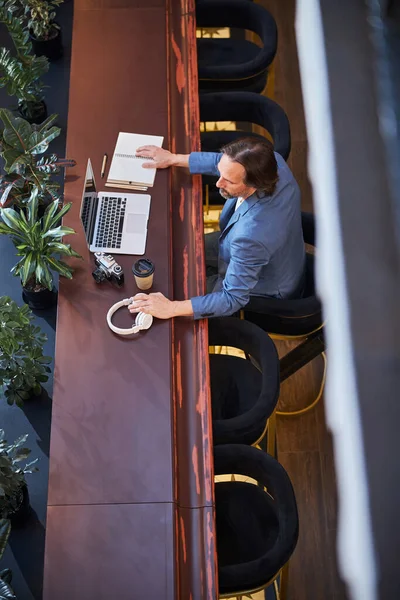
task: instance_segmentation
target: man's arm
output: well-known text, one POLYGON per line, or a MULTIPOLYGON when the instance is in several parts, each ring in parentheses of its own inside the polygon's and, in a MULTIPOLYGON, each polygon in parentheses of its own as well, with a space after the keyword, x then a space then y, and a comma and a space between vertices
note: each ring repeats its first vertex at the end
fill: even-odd
POLYGON ((166 319, 179 316, 192 316, 196 319, 221 316, 228 316, 236 312, 248 303, 251 291, 258 282, 260 270, 269 262, 269 253, 263 245, 248 238, 241 238, 232 245, 231 252, 231 259, 223 282, 222 289, 202 296, 193 297, 189 300, 179 301, 171 301, 160 293, 145 294, 141 293, 135 295, 132 303, 128 308, 133 314, 142 311, 161 319, 166 319))
POLYGON ((143 164, 143 168, 157 168, 182 167, 189 168, 192 174, 205 174, 219 176, 218 164, 222 155, 221 153, 205 152, 194 152, 190 154, 175 154, 165 149, 150 145, 138 147, 135 155, 151 159, 151 162, 147 162, 143 164))
POLYGON ((189 168, 189 154, 175 154, 165 149, 152 145, 147 145, 137 148, 136 155, 142 157, 151 159, 151 162, 145 163, 143 164, 143 168, 166 168, 174 166, 189 168))
POLYGON ((192 300, 176 301, 172 301, 167 298, 161 293, 158 292, 149 294, 139 293, 134 296, 132 304, 127 307, 132 314, 141 311, 160 319, 167 319, 179 316, 193 316, 192 300))
POLYGON ((194 318, 197 319, 209 317, 230 316, 245 306, 249 301, 250 293, 258 283, 260 272, 270 259, 269 253, 263 244, 250 238, 241 237, 231 244, 231 258, 222 285, 222 289, 202 296, 198 296, 191 299, 194 318))

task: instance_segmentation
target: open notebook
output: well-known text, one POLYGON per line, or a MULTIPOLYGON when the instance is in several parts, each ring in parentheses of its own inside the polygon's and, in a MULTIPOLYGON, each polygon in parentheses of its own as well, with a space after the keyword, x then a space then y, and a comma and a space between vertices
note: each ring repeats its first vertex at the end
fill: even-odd
POLYGON ((105 185, 111 187, 146 191, 148 188, 153 186, 156 172, 156 169, 143 168, 142 164, 146 162, 151 162, 151 159, 138 157, 136 155, 137 148, 146 145, 153 145, 161 147, 163 142, 163 136, 146 135, 122 132, 120 132, 117 141, 108 175, 105 185))

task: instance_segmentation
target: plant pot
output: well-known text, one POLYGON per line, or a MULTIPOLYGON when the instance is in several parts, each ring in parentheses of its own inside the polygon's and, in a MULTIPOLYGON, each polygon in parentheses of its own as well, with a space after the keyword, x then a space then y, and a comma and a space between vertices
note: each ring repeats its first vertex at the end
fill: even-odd
POLYGON ((60 58, 63 54, 62 40, 61 29, 54 29, 55 35, 47 40, 40 40, 34 37, 34 36, 30 31, 30 40, 31 40, 34 53, 37 56, 46 56, 50 61, 54 61, 60 58))
POLYGON ((17 507, 7 512, 7 514, 4 518, 10 519, 12 527, 18 527, 23 526, 29 517, 31 513, 31 509, 28 489, 26 483, 21 487, 19 497, 17 501, 17 507))
POLYGON ((18 105, 18 111, 23 118, 32 124, 40 124, 48 117, 47 107, 44 101, 37 102, 20 102, 18 105))
POLYGON ((24 302, 33 310, 42 310, 47 309, 55 305, 57 301, 57 293, 55 289, 51 290, 51 291, 46 288, 38 291, 29 290, 26 288, 22 288, 22 297, 24 302))

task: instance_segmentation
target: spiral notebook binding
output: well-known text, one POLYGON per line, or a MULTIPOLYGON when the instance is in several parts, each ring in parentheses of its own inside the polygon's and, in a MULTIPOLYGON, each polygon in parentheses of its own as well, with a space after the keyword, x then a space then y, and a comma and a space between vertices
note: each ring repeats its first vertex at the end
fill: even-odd
POLYGON ((115 153, 114 156, 121 158, 140 159, 151 160, 149 161, 154 160, 153 158, 149 157, 142 156, 134 154, 127 154, 119 153, 115 153))

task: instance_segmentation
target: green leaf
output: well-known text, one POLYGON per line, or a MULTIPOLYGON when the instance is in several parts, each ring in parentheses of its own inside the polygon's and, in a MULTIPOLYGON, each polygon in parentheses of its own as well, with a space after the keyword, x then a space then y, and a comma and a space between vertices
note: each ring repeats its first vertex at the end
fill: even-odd
POLYGON ((17 597, 15 596, 11 587, 8 583, 1 579, 0 580, 0 600, 17 600, 17 597))
POLYGON ((19 214, 14 210, 10 208, 5 208, 1 210, 1 214, 2 218, 6 225, 14 230, 22 233, 26 231, 26 227, 19 214))
POLYGON ((40 284, 46 286, 51 292, 53 285, 53 279, 51 273, 46 264, 42 261, 38 261, 35 272, 36 279, 40 284))
POLYGON ((48 147, 49 143, 59 135, 61 131, 61 129, 57 127, 53 127, 44 134, 37 132, 33 132, 30 137, 28 142, 29 150, 30 154, 40 154, 46 152, 48 147))
POLYGON ((54 227, 55 226, 57 222, 61 221, 61 220, 65 214, 69 211, 72 205, 72 203, 71 202, 64 205, 50 221, 48 227, 49 229, 54 227))
POLYGON ((20 462, 21 460, 25 460, 29 455, 31 451, 29 448, 20 448, 16 453, 14 459, 15 462, 20 462))
POLYGON ((38 201, 38 188, 34 187, 31 193, 31 194, 28 205, 28 217, 29 223, 31 227, 34 226, 35 223, 37 219, 38 201))
POLYGON ((52 358, 48 356, 41 356, 36 360, 42 364, 50 364, 52 362, 52 358))
POLYGON ((5 162, 4 169, 7 173, 12 173, 18 164, 19 161, 23 155, 20 150, 12 148, 5 150, 2 154, 5 162))
POLYGON ((44 133, 57 119, 58 118, 58 114, 52 114, 44 121, 39 125, 32 125, 32 129, 40 133, 44 133))
POLYGON ((22 284, 24 287, 33 274, 36 268, 36 262, 35 255, 32 251, 25 256, 21 272, 21 278, 22 284))
POLYGON ((32 126, 26 121, 19 117, 14 117, 11 111, 4 109, 0 109, 0 117, 4 124, 3 137, 4 141, 14 148, 22 152, 26 152, 30 136, 32 132, 32 126))
POLYGON ((49 257, 46 261, 50 264, 51 268, 60 274, 70 279, 72 278, 72 269, 64 263, 54 258, 49 257))
MULTIPOLYGON (((61 238, 65 236, 66 235, 75 234, 75 232, 72 228, 64 226, 61 226, 54 229, 52 229, 48 230, 43 236, 43 238, 50 237, 61 238)), ((5 210, 11 210, 9 209, 2 209, 5 210)))
MULTIPOLYGON (((46 231, 52 226, 50 224, 53 220, 54 215, 57 213, 58 207, 58 201, 55 201, 48 205, 48 206, 45 211, 43 219, 43 230, 46 231)), ((57 223, 57 218, 56 221, 57 223)))

